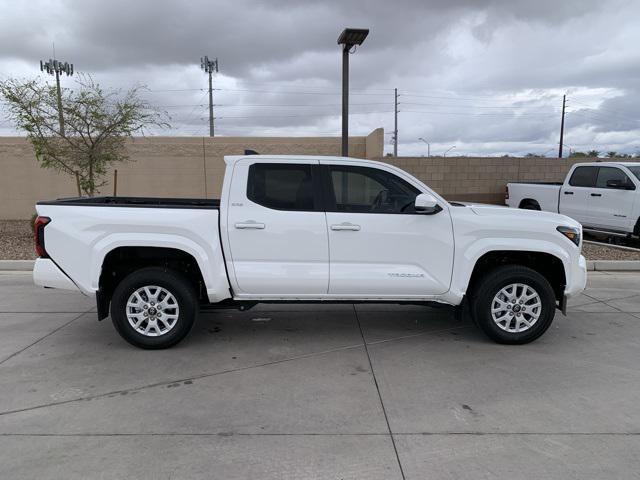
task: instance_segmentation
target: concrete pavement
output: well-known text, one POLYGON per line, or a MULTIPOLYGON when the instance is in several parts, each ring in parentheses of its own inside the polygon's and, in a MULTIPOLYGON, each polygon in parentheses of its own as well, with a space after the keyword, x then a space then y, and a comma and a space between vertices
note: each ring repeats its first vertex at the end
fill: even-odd
POLYGON ((164 351, 142 351, 128 345, 118 337, 109 321, 96 322, 94 305, 80 295, 34 287, 27 273, 0 273, 0 478, 126 478, 315 479, 640 478, 640 370, 640 274, 590 273, 588 292, 570 302, 569 317, 558 315, 551 329, 538 341, 526 346, 500 346, 487 341, 469 322, 457 322, 447 309, 381 305, 259 306, 247 312, 225 311, 203 314, 190 336, 177 347, 164 351))

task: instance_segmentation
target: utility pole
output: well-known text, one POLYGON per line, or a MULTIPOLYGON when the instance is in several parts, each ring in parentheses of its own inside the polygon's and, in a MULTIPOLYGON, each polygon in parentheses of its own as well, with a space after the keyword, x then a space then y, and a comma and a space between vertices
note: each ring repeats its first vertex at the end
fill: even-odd
POLYGON ((208 78, 209 110, 209 123, 210 137, 214 137, 214 118, 213 114, 212 75, 215 70, 216 74, 218 71, 218 59, 213 60, 209 60, 207 55, 201 58, 201 68, 208 74, 208 78))
POLYGON ((74 71, 73 65, 66 62, 62 62, 55 59, 50 59, 46 62, 40 61, 40 70, 55 76, 56 80, 57 94, 57 101, 59 121, 60 135, 64 136, 65 134, 61 93, 60 76, 63 73, 69 76, 73 75, 74 71))
POLYGON ((563 97, 562 111, 561 126, 560 133, 559 150, 558 157, 561 158, 563 157, 563 143, 564 127, 565 113, 566 97, 566 93, 563 97))
POLYGON ((394 107, 395 105, 394 112, 394 157, 398 157, 398 92, 396 87, 394 90, 394 107))

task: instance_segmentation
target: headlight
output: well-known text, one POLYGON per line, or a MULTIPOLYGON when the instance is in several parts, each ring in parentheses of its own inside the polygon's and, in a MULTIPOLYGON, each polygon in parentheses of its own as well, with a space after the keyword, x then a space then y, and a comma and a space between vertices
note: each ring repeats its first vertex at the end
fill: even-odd
POLYGON ((563 226, 558 226, 556 230, 573 242, 576 246, 580 246, 580 233, 581 233, 579 228, 563 226))

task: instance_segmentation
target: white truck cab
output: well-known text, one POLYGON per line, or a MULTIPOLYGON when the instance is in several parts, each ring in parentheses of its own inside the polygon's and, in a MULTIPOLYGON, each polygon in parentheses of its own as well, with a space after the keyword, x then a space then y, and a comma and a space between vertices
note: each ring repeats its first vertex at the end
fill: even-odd
POLYGON ((38 203, 37 246, 40 255, 33 273, 37 285, 76 289, 97 299, 99 319, 110 315, 118 331, 130 343, 145 348, 163 348, 176 344, 189 332, 200 307, 249 308, 259 302, 352 302, 435 303, 453 305, 472 316, 488 336, 501 343, 527 343, 537 338, 549 327, 557 308, 564 309, 567 298, 580 292, 586 284, 586 263, 581 254, 581 227, 567 216, 512 210, 503 207, 451 204, 410 174, 385 163, 339 157, 249 155, 225 157, 226 169, 221 199, 160 199, 121 197, 78 198, 38 203))

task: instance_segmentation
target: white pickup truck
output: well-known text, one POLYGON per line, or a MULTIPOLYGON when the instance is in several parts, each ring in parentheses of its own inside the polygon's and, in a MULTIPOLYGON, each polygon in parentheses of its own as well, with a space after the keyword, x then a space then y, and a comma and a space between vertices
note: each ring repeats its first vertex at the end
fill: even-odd
POLYGON ((569 216, 582 224, 585 231, 622 236, 640 235, 640 163, 626 162, 594 162, 575 164, 568 173, 563 183, 532 183, 512 182, 507 185, 507 205, 516 208, 556 212, 569 216))
POLYGON ((110 315, 117 331, 131 344, 144 348, 164 348, 176 344, 189 332, 200 308, 248 308, 264 302, 375 302, 453 305, 470 316, 488 336, 499 343, 524 344, 541 336, 551 324, 557 307, 564 311, 567 298, 585 289, 587 264, 581 253, 581 226, 572 219, 558 214, 519 211, 497 206, 468 206, 446 201, 417 179, 395 167, 383 163, 339 157, 270 156, 252 155, 225 157, 226 171, 220 200, 103 197, 67 199, 37 203, 35 283, 42 286, 75 290, 96 298, 99 320, 110 315))

